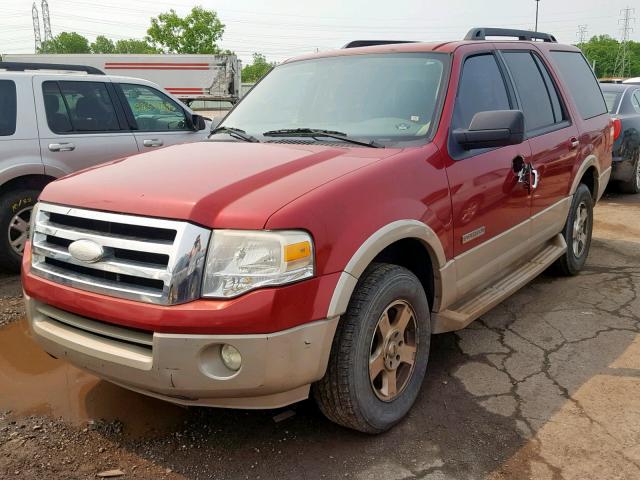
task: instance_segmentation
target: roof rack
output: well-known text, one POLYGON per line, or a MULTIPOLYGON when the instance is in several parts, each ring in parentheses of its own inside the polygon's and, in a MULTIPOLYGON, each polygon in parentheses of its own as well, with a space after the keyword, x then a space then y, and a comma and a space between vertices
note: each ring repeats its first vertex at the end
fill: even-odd
POLYGON ((0 61, 0 68, 9 71, 45 70, 72 71, 85 72, 89 74, 104 75, 106 74, 99 69, 94 67, 82 65, 72 65, 62 64, 42 63, 20 62, 4 62, 0 61))
POLYGON ((556 39, 553 35, 545 33, 523 30, 496 28, 472 28, 467 34, 463 40, 486 40, 486 36, 499 37, 516 37, 522 41, 526 41, 541 40, 545 42, 557 43, 556 39))
POLYGON ((355 40, 348 43, 342 47, 343 49, 363 47, 373 46, 380 45, 401 44, 410 43, 418 43, 415 41, 393 40, 355 40))

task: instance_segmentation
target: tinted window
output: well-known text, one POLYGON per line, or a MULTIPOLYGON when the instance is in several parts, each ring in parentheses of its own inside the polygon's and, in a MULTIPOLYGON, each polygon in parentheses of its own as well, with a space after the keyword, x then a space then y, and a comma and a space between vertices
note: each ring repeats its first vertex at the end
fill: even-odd
POLYGON ((522 110, 525 116, 525 124, 527 131, 531 131, 554 124, 555 122, 555 117, 548 90, 540 71, 534 60, 533 56, 528 52, 505 52, 504 57, 515 84, 516 89, 518 92, 522 110))
POLYGON ((603 91, 603 94, 607 108, 609 113, 615 113, 621 93, 613 91, 603 91))
POLYGON ((16 129, 17 105, 15 82, 8 80, 0 80, 0 136, 9 136, 14 134, 16 129))
POLYGON ((152 88, 140 85, 128 84, 120 84, 121 87, 133 114, 138 130, 143 131, 160 131, 183 130, 188 129, 184 111, 178 104, 162 93, 152 88))
POLYGON ((569 52, 553 51, 551 55, 559 72, 575 102, 581 116, 586 119, 602 114, 607 113, 607 108, 599 86, 593 73, 590 67, 580 52, 569 52))
POLYGON ((557 88, 549 73, 547 68, 537 55, 533 54, 533 57, 542 75, 550 97, 554 114, 554 119, 557 124, 567 119, 565 114, 563 108, 557 88))
POLYGON ((493 55, 477 55, 469 58, 465 61, 456 100, 452 124, 452 129, 461 128, 468 128, 475 114, 482 111, 507 110, 511 108, 504 81, 496 61, 493 55))
POLYGON ((98 82, 66 81, 57 82, 49 81, 43 83, 43 92, 48 124, 52 131, 58 133, 83 132, 96 132, 115 131, 120 129, 114 106, 105 84, 98 82))
POLYGON ((632 98, 632 104, 634 109, 636 113, 640 113, 640 90, 636 90, 632 98))

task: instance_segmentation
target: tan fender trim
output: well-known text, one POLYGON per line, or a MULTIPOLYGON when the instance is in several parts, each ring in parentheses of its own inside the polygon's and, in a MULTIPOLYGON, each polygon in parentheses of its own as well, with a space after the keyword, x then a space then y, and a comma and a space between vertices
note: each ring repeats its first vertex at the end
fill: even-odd
POLYGON ((341 274, 330 303, 327 316, 330 318, 341 315, 346 311, 350 299, 359 278, 374 258, 388 246, 400 240, 412 238, 419 240, 427 247, 435 270, 436 303, 440 302, 442 287, 442 279, 439 271, 446 265, 446 257, 441 243, 435 232, 423 222, 408 219, 393 222, 384 226, 371 235, 354 254, 341 274))
MULTIPOLYGON (((600 166, 598 160, 594 154, 587 156, 583 162, 578 169, 572 183, 570 194, 574 195, 582 178, 586 172, 590 167, 596 168, 598 180, 601 175, 600 166)), ((597 191, 599 191, 599 187, 597 184, 596 187, 597 191)))

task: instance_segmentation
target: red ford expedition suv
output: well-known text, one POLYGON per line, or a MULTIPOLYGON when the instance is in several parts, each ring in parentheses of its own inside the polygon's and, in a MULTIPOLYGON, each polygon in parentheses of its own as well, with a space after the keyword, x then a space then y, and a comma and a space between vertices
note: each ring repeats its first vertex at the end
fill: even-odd
POLYGON ((560 274, 576 275, 584 265, 590 248, 593 208, 609 180, 613 132, 605 102, 591 69, 578 49, 556 43, 552 35, 514 30, 473 29, 464 41, 432 43, 355 42, 340 50, 292 59, 275 68, 233 109, 206 142, 169 147, 95 167, 48 184, 39 199, 23 261, 23 282, 31 332, 47 352, 119 385, 178 404, 244 408, 275 408, 313 396, 326 417, 345 426, 370 433, 385 431, 401 419, 414 403, 426 372, 431 335, 463 328, 553 264, 560 274))

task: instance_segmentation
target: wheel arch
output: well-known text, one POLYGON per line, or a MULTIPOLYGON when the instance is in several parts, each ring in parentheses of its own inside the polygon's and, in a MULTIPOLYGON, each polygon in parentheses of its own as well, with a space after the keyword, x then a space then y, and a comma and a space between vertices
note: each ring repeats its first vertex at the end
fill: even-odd
POLYGON ((19 189, 41 189, 49 183, 55 180, 57 178, 41 173, 35 173, 31 174, 26 174, 14 177, 4 182, 0 187, 0 194, 19 189))
POLYGON ((359 279, 369 265, 375 261, 385 261, 403 266, 412 271, 418 277, 425 288, 432 310, 442 297, 443 283, 440 273, 446 262, 446 257, 441 243, 435 232, 428 226, 422 222, 415 220, 399 220, 386 225, 375 232, 365 240, 348 262, 338 281, 329 306, 328 313, 329 318, 341 315, 346 311, 349 302, 359 279), (416 262, 408 253, 417 255, 416 262))
POLYGON ((585 159, 576 172, 571 189, 571 195, 575 194, 577 189, 580 184, 585 184, 591 192, 594 202, 598 200, 602 194, 606 185, 601 185, 601 178, 603 174, 600 170, 600 166, 595 155, 590 155, 585 159))

